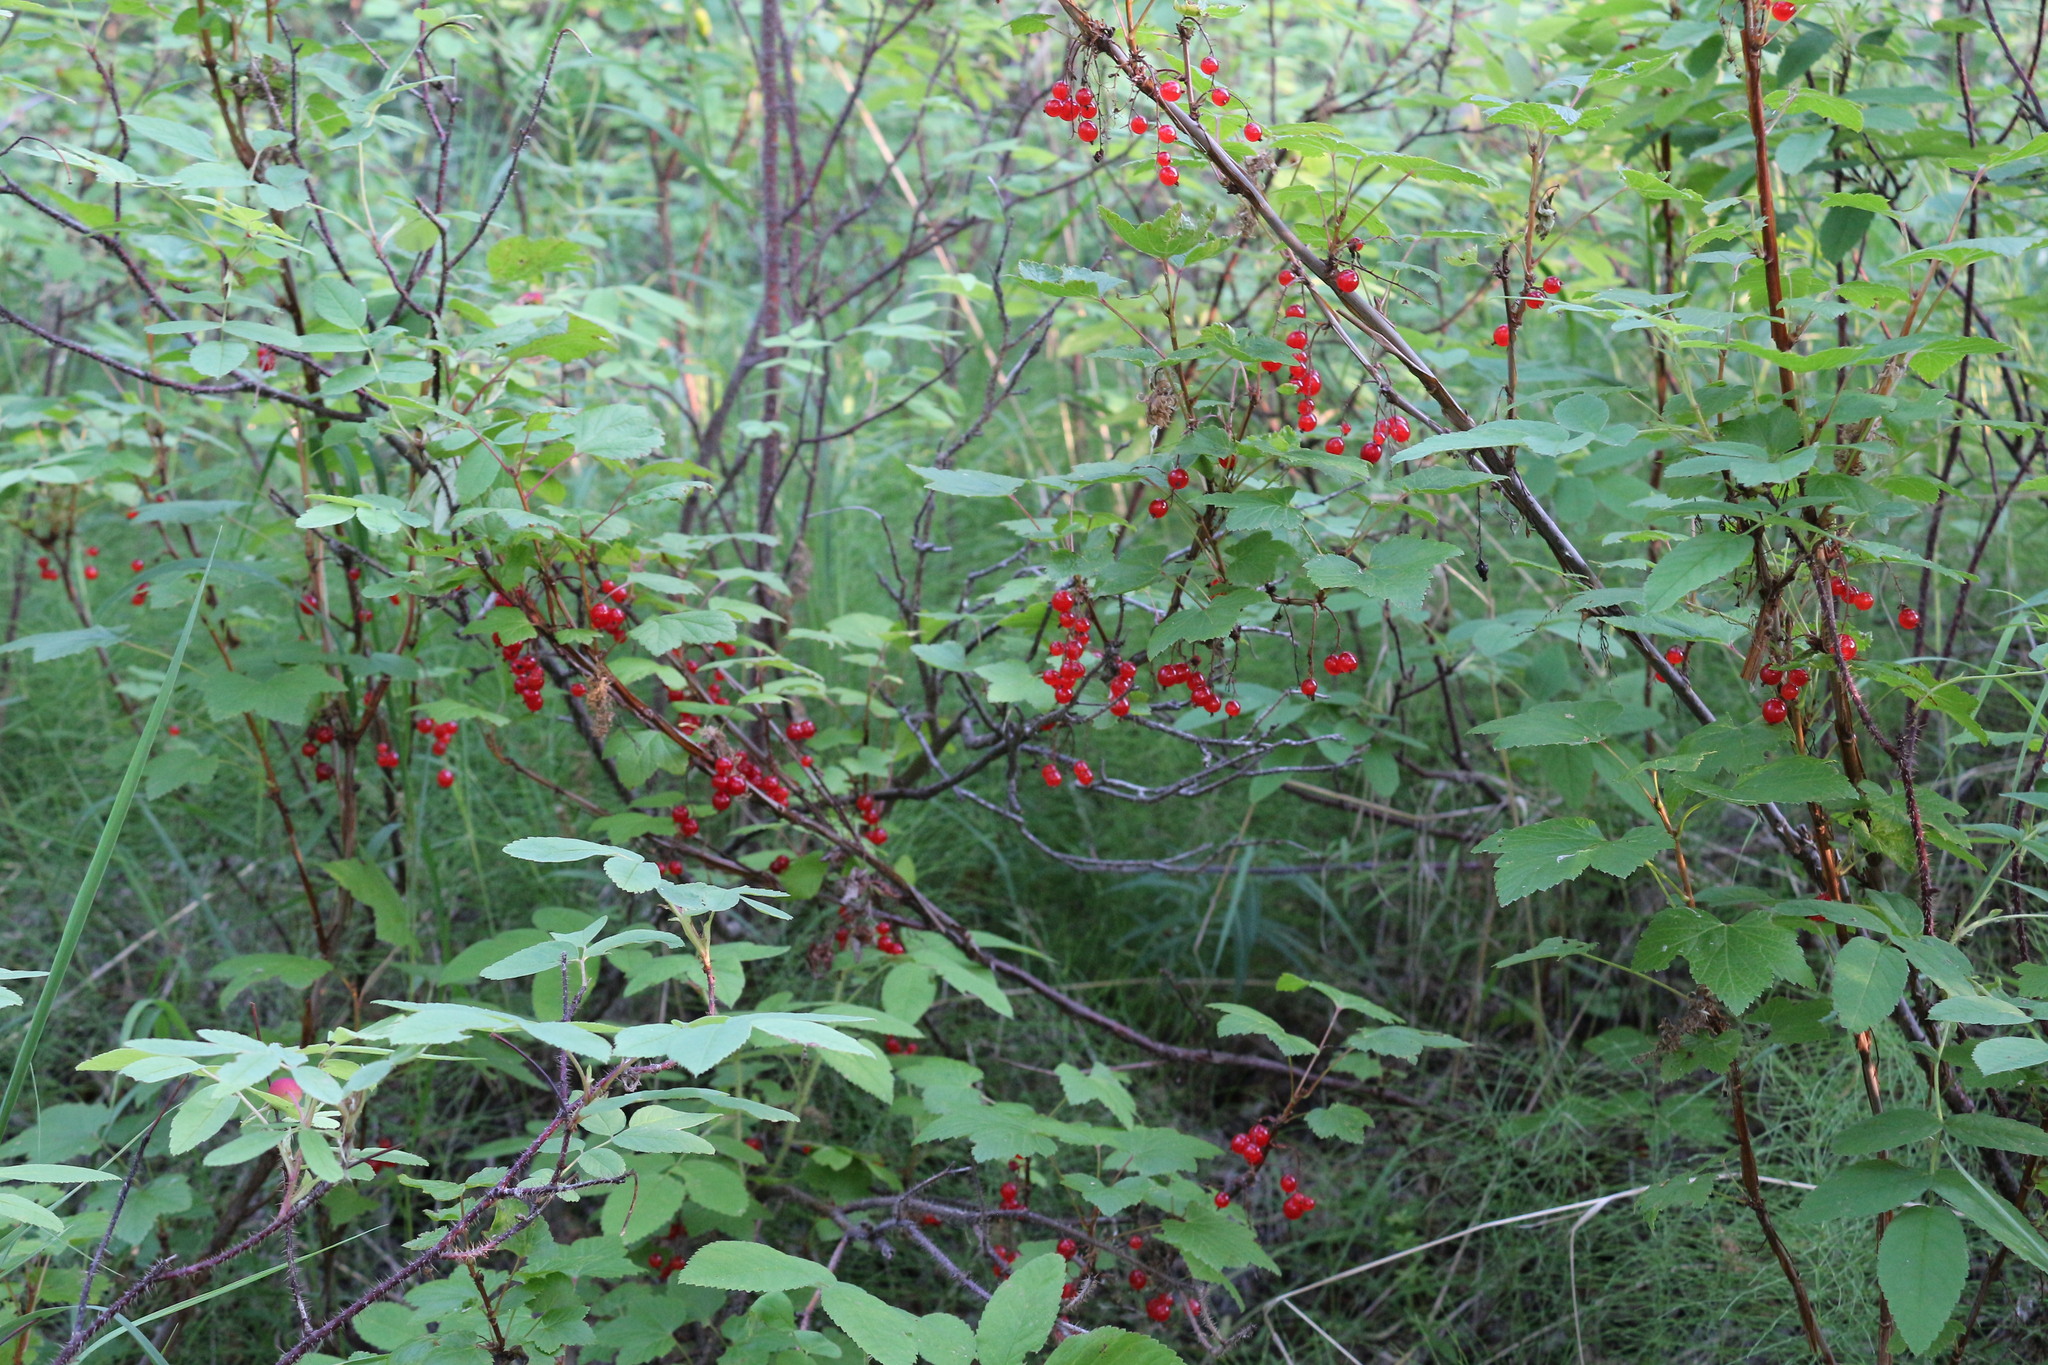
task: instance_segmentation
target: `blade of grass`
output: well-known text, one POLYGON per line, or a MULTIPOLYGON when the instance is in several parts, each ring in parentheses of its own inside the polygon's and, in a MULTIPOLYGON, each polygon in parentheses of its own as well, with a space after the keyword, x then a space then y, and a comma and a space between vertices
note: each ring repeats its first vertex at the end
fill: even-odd
POLYGON ((140 734, 85 873, 75 895, 27 1031, 20 1044, 0 1102, 0 1140, 4 1138, 79 941, 110 862, 154 744, 163 727, 176 690, 177 680, 219 545, 219 537, 210 553, 157 696, 140 734))

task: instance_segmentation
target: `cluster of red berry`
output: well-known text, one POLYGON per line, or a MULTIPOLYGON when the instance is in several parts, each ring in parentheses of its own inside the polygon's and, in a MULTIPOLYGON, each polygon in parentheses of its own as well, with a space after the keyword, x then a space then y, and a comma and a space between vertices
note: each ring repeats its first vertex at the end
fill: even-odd
POLYGON ((1347 674, 1356 670, 1359 666, 1359 661, 1352 651, 1344 650, 1324 657, 1323 666, 1326 673, 1332 676, 1347 674))
MULTIPOLYGON (((1555 275, 1544 278, 1539 288, 1530 289, 1521 300, 1527 310, 1540 310, 1546 301, 1546 296, 1554 296, 1560 293, 1564 287, 1561 279, 1555 275)), ((1505 347, 1511 344, 1513 329, 1509 323, 1501 323, 1494 329, 1493 342, 1496 346, 1505 347)))
POLYGON ((791 721, 785 727, 785 734, 792 743, 801 744, 813 738, 817 732, 816 722, 806 718, 791 721))
POLYGON ((658 1251, 649 1255, 647 1263, 652 1270, 656 1272, 658 1279, 664 1283, 672 1274, 684 1267, 688 1258, 678 1255, 665 1255, 658 1251))
POLYGON ((1259 1123, 1233 1137, 1229 1144, 1230 1150, 1254 1167, 1262 1165, 1273 1136, 1268 1124, 1259 1123))
POLYGON ((1000 1244, 991 1245, 992 1267, 993 1274, 999 1279, 1005 1278, 1010 1274, 1012 1266, 1018 1257, 1017 1249, 1000 1244))
POLYGON ((1019 1184, 1013 1180, 1006 1180, 999 1187, 998 1191, 1000 1208, 1004 1211, 1017 1211, 1024 1207, 1019 1184))
MULTIPOLYGON (((336 733, 331 724, 321 723, 309 728, 306 739, 301 746, 302 755, 309 758, 318 758, 323 748, 335 741, 336 733)), ((316 763, 314 773, 316 781, 332 781, 335 775, 335 769, 331 763, 323 760, 316 763)))
POLYGON ((889 836, 880 824, 884 813, 870 793, 862 792, 855 797, 855 807, 863 822, 867 827, 862 833, 873 844, 880 846, 886 843, 889 836))
POLYGON ((631 599, 630 587, 605 578, 599 586, 600 598, 589 608, 589 617, 592 628, 609 633, 615 642, 622 643, 624 639, 625 606, 631 599))
POLYGON ((1766 698, 1761 707, 1763 719, 1770 725, 1782 724, 1788 717, 1790 705, 1796 702, 1811 677, 1809 670, 1802 668, 1781 669, 1775 666, 1767 666, 1759 670, 1759 680, 1767 686, 1775 689, 1775 695, 1766 698))
POLYGON ((1073 701, 1080 682, 1086 676, 1087 666, 1083 661, 1087 652, 1092 628, 1087 618, 1074 610, 1077 601, 1070 589, 1060 588, 1051 595, 1050 605, 1058 615, 1058 624, 1066 635, 1050 645, 1051 666, 1041 673, 1041 680, 1053 690, 1056 703, 1066 705, 1073 701))
MULTIPOLYGON (((1076 760, 1073 764, 1074 779, 1082 786, 1091 786, 1095 779, 1095 774, 1086 760, 1076 760)), ((1048 787, 1057 787, 1063 784, 1063 776, 1056 762, 1049 761, 1041 768, 1041 775, 1044 782, 1048 787)))
MULTIPOLYGON (((1406 417, 1397 413, 1391 416, 1378 419, 1373 426, 1371 439, 1361 447, 1359 454, 1361 459, 1370 464, 1376 464, 1381 460, 1389 447, 1405 442, 1412 436, 1412 430, 1406 417)), ((1344 449, 1341 439, 1324 444, 1327 453, 1342 454, 1344 449)))
POLYGON ((395 769, 399 766, 400 760, 399 756, 392 746, 389 741, 379 741, 376 747, 375 762, 378 767, 387 770, 395 769))
POLYGON ((60 573, 53 566, 49 557, 43 556, 38 558, 39 575, 42 580, 49 581, 54 581, 60 578, 60 573))
POLYGON ((756 787, 774 804, 780 807, 788 804, 790 794, 787 788, 775 774, 763 771, 750 757, 742 756, 736 760, 729 756, 721 756, 714 761, 711 804, 714 810, 722 812, 729 807, 734 797, 745 794, 751 786, 756 787))
POLYGON ((904 1040, 894 1036, 887 1036, 884 1041, 884 1051, 891 1055, 916 1055, 919 1050, 917 1042, 904 1040))
POLYGON ((1299 1179, 1291 1173, 1281 1176, 1280 1188, 1287 1196, 1282 1205, 1283 1216, 1291 1221, 1297 1220, 1316 1207, 1316 1201, 1311 1197, 1299 1191, 1299 1179))
POLYGON ((670 815, 678 837, 683 838, 694 837, 699 831, 700 825, 687 805, 677 804, 671 808, 670 815))
POLYGON ((1074 125, 1075 136, 1084 143, 1094 143, 1100 135, 1100 130, 1095 120, 1098 115, 1095 94, 1085 85, 1076 90, 1069 81, 1062 79, 1054 82, 1050 96, 1042 108, 1046 116, 1057 121, 1064 121, 1074 125))
POLYGON ((460 731, 460 721, 451 720, 436 722, 427 716, 419 716, 413 724, 417 734, 433 736, 432 753, 437 757, 445 754, 453 737, 460 731))
POLYGON ((1859 611, 1867 611, 1872 609, 1876 602, 1875 595, 1866 590, 1860 590, 1839 576, 1831 576, 1829 587, 1831 595, 1835 598, 1846 603, 1859 611))
POLYGON ((538 712, 544 705, 542 694, 545 683, 545 675, 538 660, 525 652, 524 641, 504 646, 494 634, 493 643, 499 646, 502 658, 510 665, 515 689, 529 712, 538 712))
POLYGON ((896 938, 895 926, 889 921, 876 921, 870 931, 857 924, 852 908, 842 906, 839 910, 840 926, 834 934, 836 946, 844 950, 853 941, 872 941, 878 952, 890 956, 901 955, 907 951, 903 944, 896 938))
POLYGON ((1161 690, 1183 685, 1189 687, 1191 704, 1211 714, 1221 711, 1232 718, 1240 714, 1242 706, 1235 700, 1223 701, 1216 696, 1207 677, 1191 663, 1170 663, 1160 667, 1155 676, 1161 690))

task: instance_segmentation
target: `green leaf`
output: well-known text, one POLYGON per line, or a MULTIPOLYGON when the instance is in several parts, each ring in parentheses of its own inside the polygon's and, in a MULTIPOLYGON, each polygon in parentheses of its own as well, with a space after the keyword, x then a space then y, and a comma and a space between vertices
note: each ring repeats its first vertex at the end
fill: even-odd
POLYGON ((756 1293, 816 1288, 837 1283, 833 1273, 816 1262, 790 1255, 760 1243, 721 1239, 698 1249, 674 1276, 680 1282, 709 1288, 756 1293))
POLYGON ((518 283, 537 283, 548 272, 582 267, 590 263, 584 247, 565 239, 515 236, 496 243, 487 254, 486 261, 493 283, 500 286, 518 283))
POLYGON ((690 645, 705 645, 734 641, 738 635, 738 627, 733 617, 724 611, 709 609, 690 609, 656 616, 642 622, 628 632, 629 636, 657 655, 690 645))
POLYGON ((1103 1063, 1095 1063, 1086 1073, 1068 1063, 1061 1062, 1054 1070, 1067 1103, 1078 1105, 1101 1103, 1124 1128, 1134 1127, 1136 1119, 1136 1102, 1123 1078, 1103 1063))
POLYGON ((1218 1037, 1249 1035, 1261 1037, 1272 1043, 1286 1056, 1311 1056, 1318 1050, 1314 1043, 1284 1029, 1279 1023, 1263 1013, 1247 1006, 1225 1002, 1206 1005, 1224 1016, 1217 1024, 1218 1037))
POLYGON ((834 1322, 862 1351, 883 1365, 914 1365, 919 1354, 918 1339, 919 1317, 895 1307, 851 1284, 840 1282, 828 1285, 822 1292, 821 1305, 834 1322))
POLYGON ((200 343, 192 347, 185 363, 204 377, 212 378, 224 377, 247 362, 252 348, 238 340, 213 340, 200 343))
POLYGON ((884 977, 881 994, 882 1009, 889 1014, 914 1024, 930 1009, 936 998, 936 984, 934 972, 924 964, 907 962, 895 965, 884 977))
POLYGON ((1852 1124, 1834 1137, 1833 1148, 1844 1156, 1861 1156, 1912 1146, 1932 1136, 1940 1130, 1940 1120, 1925 1108, 1892 1108, 1852 1124))
POLYGON ((919 476, 928 489, 951 496, 974 498, 1007 497, 1027 481, 1021 478, 986 471, 953 469, 907 465, 911 472, 919 476))
POLYGON ((1046 1358, 1044 1365, 1181 1365, 1182 1358, 1171 1348, 1156 1339, 1116 1327, 1101 1327, 1066 1339, 1046 1358))
POLYGON ((1546 939, 1534 947, 1504 958, 1493 964, 1494 970, 1538 960, 1593 954, 1599 948, 1596 943, 1553 936, 1546 939))
POLYGON ((349 331, 361 331, 365 325, 366 303, 361 291, 339 277, 323 276, 313 282, 307 292, 307 300, 316 315, 333 326, 349 331))
POLYGON ((169 1149, 174 1156, 189 1151, 214 1136, 241 1109, 237 1089, 220 1085, 206 1085, 180 1104, 174 1115, 169 1136, 169 1149))
POLYGON ((1700 588, 1729 576, 1748 562, 1753 548, 1750 537, 1713 529, 1672 545, 1651 571, 1644 584, 1644 610, 1651 614, 1666 612, 1677 606, 1686 596, 1700 588))
POLYGON ((2034 1125, 1984 1112, 1954 1114, 1946 1120, 1945 1131, 1948 1136, 1967 1145, 2048 1158, 2048 1132, 2034 1125))
POLYGON ((1461 1049, 1470 1045, 1451 1035, 1398 1025, 1360 1029, 1349 1037, 1346 1046, 1378 1055, 1393 1056, 1405 1061, 1416 1061, 1424 1049, 1461 1049))
POLYGON ((1994 1193, 1964 1167, 1954 1166, 1936 1173, 1931 1182, 1934 1190, 1966 1218, 2039 1270, 2048 1271, 2048 1240, 2006 1200, 1994 1193))
POLYGON ((203 680, 199 688, 212 720, 230 720, 243 713, 252 713, 282 725, 295 726, 302 724, 314 699, 342 689, 343 684, 314 666, 291 666, 262 679, 241 672, 221 672, 203 680))
POLYGON ((1911 1169, 1886 1159, 1861 1161, 1828 1174, 1802 1201, 1796 1215, 1800 1220, 1812 1222, 1849 1218, 1866 1219, 1922 1198, 1931 1180, 1926 1169, 1911 1169))
POLYGON ((1355 1144, 1362 1144, 1373 1122, 1366 1110, 1344 1102, 1312 1109, 1305 1116, 1310 1129, 1319 1137, 1339 1140, 1355 1144))
POLYGON ((1972 1060, 1980 1072, 1987 1076, 2048 1063, 2048 1043, 2031 1037, 2008 1036, 1988 1039, 1978 1044, 1972 1053, 1972 1060))
POLYGON ((94 649, 104 649, 120 643, 125 637, 126 629, 114 629, 101 626, 93 626, 80 629, 25 635, 0 644, 0 654, 28 651, 32 662, 40 663, 59 659, 94 649))
POLYGON ((166 119, 137 114, 123 114, 120 119, 134 135, 171 149, 200 162, 214 162, 218 155, 209 132, 191 121, 166 119))
POLYGON ((865 1044, 869 1051, 857 1054, 833 1050, 819 1050, 818 1059, 850 1083, 872 1095, 886 1105, 894 1100, 894 1072, 886 1056, 872 1044, 865 1044))
POLYGON ((1646 928, 1633 962, 1639 970, 1661 970, 1679 956, 1685 957, 1694 979, 1714 992, 1732 1013, 1741 1014, 1776 980, 1805 982, 1811 979, 1795 930, 1784 926, 1768 911, 1756 911, 1729 925, 1691 908, 1673 906, 1657 914, 1646 928))
POLYGON ((1463 431, 1448 432, 1426 438, 1403 449, 1395 458, 1395 463, 1404 463, 1438 453, 1482 449, 1528 447, 1538 454, 1556 454, 1572 437, 1570 429, 1555 423, 1517 419, 1504 419, 1483 423, 1463 431))
POLYGON ((65 1228, 63 1221, 56 1215, 42 1206, 17 1195, 0 1192, 0 1219, 8 1219, 31 1224, 61 1235, 65 1228))
POLYGON ((1832 994, 1840 1026, 1853 1034, 1867 1031, 1889 1016, 1903 994, 1911 968, 1904 954, 1898 948, 1859 936, 1844 944, 1836 958, 1832 994))
POLYGON ((1810 111, 1839 126, 1858 132, 1864 129, 1864 117, 1862 109, 1849 99, 1816 89, 1802 88, 1785 104, 1784 113, 1788 115, 1799 111, 1810 111))
POLYGON ((64 1164, 40 1163, 24 1163, 0 1167, 0 1182, 66 1184, 77 1182, 94 1182, 115 1181, 121 1179, 120 1175, 91 1168, 64 1164))
MULTIPOLYGON (((1157 1236, 1213 1271, 1227 1271, 1252 1265, 1276 1273, 1278 1268, 1261 1246, 1238 1206, 1224 1211, 1200 1200, 1191 1202, 1183 1218, 1164 1220, 1157 1236)), ((1198 1273, 1197 1277, 1221 1283, 1221 1277, 1198 1273)))
POLYGON ((1961 1296, 1968 1269, 1968 1244, 1959 1218, 1949 1209, 1923 1205, 1898 1212, 1883 1235, 1878 1254, 1878 1279, 1904 1342, 1916 1353, 1924 1353, 1932 1345, 1961 1296))
POLYGON ((1620 729, 1625 709, 1617 702, 1600 699, 1543 703, 1472 727, 1474 732, 1493 735, 1498 749, 1587 744, 1607 737, 1620 729))
POLYGON ((661 448, 665 441, 665 434, 649 409, 638 404, 606 404, 583 409, 568 422, 560 433, 581 453, 597 458, 623 461, 641 458, 661 448))
POLYGON ((1527 826, 1501 830, 1475 846, 1477 851, 1495 854, 1496 895, 1504 905, 1580 876, 1590 868, 1621 878, 1646 863, 1669 843, 1662 831, 1652 826, 1640 826, 1609 842, 1594 822, 1584 817, 1559 817, 1527 826))
POLYGON ((259 983, 277 981, 294 991, 304 990, 328 974, 332 967, 324 960, 286 953, 259 953, 236 956, 215 965, 207 974, 209 978, 225 982, 218 997, 218 1005, 225 1007, 244 991, 259 983))
POLYGON ((1226 593, 1205 606, 1197 608, 1184 607, 1155 626, 1148 642, 1148 650, 1157 656, 1174 644, 1223 638, 1236 628, 1246 610, 1269 601, 1265 593, 1247 587, 1226 593))
POLYGON ((1744 804, 1783 803, 1792 804, 1820 803, 1855 799, 1859 795, 1842 774, 1838 766, 1820 758, 1804 755, 1787 755, 1741 776, 1730 786, 1714 789, 1726 799, 1744 804))
POLYGON ((1021 261, 1013 278, 1020 285, 1039 293, 1055 297, 1100 299, 1117 295, 1125 290, 1126 282, 1119 277, 1080 267, 1069 266, 1057 267, 1034 261, 1021 261))
POLYGON ((1011 1275, 998 1287, 983 1310, 976 1332, 976 1352, 980 1365, 1021 1365, 1027 1355, 1039 1349, 1050 1334, 1057 1316, 1067 1263, 1058 1255, 1046 1254, 1014 1267, 1011 1275))
POLYGON ((957 1316, 943 1312, 924 1314, 918 1321, 916 1336, 920 1355, 932 1365, 969 1365, 974 1356, 975 1340, 973 1330, 957 1316))
POLYGON ((323 863, 323 870, 356 899, 372 909, 374 916, 374 934, 379 941, 404 951, 416 951, 420 946, 412 925, 412 917, 395 887, 380 865, 359 859, 323 863))
POLYGON ((211 782, 221 763, 216 756, 192 748, 178 748, 156 755, 145 768, 144 794, 153 801, 185 786, 200 787, 211 782))

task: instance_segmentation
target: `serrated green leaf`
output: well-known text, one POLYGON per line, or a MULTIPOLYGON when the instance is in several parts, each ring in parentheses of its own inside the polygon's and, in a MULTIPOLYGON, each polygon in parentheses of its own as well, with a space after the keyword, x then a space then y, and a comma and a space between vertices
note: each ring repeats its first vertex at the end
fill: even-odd
POLYGON ((1968 1248, 1961 1222, 1950 1209, 1924 1205, 1903 1210, 1893 1217, 1879 1245, 1878 1279, 1903 1341, 1916 1353, 1925 1352, 1939 1334, 1960 1299, 1968 1271, 1968 1248))
POLYGON ((1841 947, 1835 965, 1832 994, 1840 1026, 1852 1033, 1865 1032, 1890 1015, 1903 993, 1909 974, 1909 962, 1898 948, 1859 936, 1841 947))
POLYGON ((984 1307, 975 1335, 979 1365, 1021 1365, 1027 1355, 1040 1348, 1052 1331, 1060 1303, 1060 1290, 1065 1278, 1065 1261, 1057 1255, 1045 1254, 1015 1266, 984 1307))

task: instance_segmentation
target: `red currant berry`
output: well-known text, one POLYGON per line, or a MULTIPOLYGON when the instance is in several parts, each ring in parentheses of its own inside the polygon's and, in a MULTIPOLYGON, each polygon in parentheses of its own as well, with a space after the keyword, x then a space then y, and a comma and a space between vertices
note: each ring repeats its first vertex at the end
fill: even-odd
POLYGON ((1309 339, 1305 331, 1298 329, 1288 332, 1284 339, 1284 343, 1290 350, 1301 350, 1307 347, 1309 339))
POLYGON ((1511 328, 1503 322, 1495 328, 1493 334, 1493 344, 1502 347, 1509 346, 1511 337, 1511 328))
POLYGON ((1227 1192, 1219 1191, 1214 1195, 1213 1201, 1216 1208, 1221 1209, 1228 1208, 1231 1202, 1231 1197, 1227 1192))
POLYGON ((1179 179, 1178 171, 1170 165, 1159 171, 1158 176, 1160 183, 1170 188, 1177 186, 1179 179))
POLYGON ((1345 451, 1345 442, 1340 438, 1333 437, 1324 442, 1324 449, 1326 453, 1335 456, 1341 456, 1345 451))
POLYGON ((1096 141, 1098 136, 1098 129, 1095 123, 1086 119, 1082 119, 1075 124, 1075 132, 1078 139, 1085 143, 1092 143, 1096 141))
POLYGON ((1318 685, 1313 677, 1304 679, 1300 685, 1300 690, 1304 696, 1312 699, 1318 691, 1318 685))
POLYGON ((1213 55, 1203 56, 1199 64, 1199 68, 1205 76, 1214 76, 1221 67, 1218 61, 1213 55))
POLYGON ((1776 696, 1763 701, 1762 716, 1767 724, 1776 725, 1783 723, 1787 719, 1788 711, 1787 704, 1776 696))
POLYGON ((1282 1191, 1290 1194, 1296 1191, 1298 1187, 1298 1177, 1293 1174, 1284 1174, 1280 1179, 1279 1184, 1282 1191))
POLYGON ((1847 634, 1838 635, 1838 647, 1843 660, 1852 661, 1857 657, 1858 647, 1854 639, 1847 634))
POLYGON ((1770 666, 1766 666, 1759 670, 1759 678, 1762 683, 1769 686, 1775 686, 1783 680, 1784 675, 1781 669, 1770 666))
POLYGON ((1078 1243, 1073 1238, 1062 1238, 1057 1245, 1057 1251, 1064 1259, 1072 1259, 1078 1250, 1078 1243))
POLYGON ((1334 277, 1335 287, 1341 292, 1351 292, 1356 290, 1360 283, 1360 276, 1358 271, 1348 268, 1337 271, 1334 277))
POLYGON ((1247 142, 1257 143, 1263 140, 1263 130, 1257 123, 1247 123, 1243 130, 1243 137, 1247 142))
POLYGON ((1179 100, 1183 91, 1181 84, 1177 81, 1169 79, 1160 83, 1158 89, 1159 98, 1164 102, 1173 103, 1179 100))
POLYGON ((1921 620, 1920 613, 1913 608, 1902 606, 1899 610, 1897 617, 1897 624, 1901 629, 1912 630, 1919 628, 1921 620))
POLYGON ((1186 488, 1190 481, 1189 472, 1183 467, 1176 467, 1168 472, 1166 477, 1169 487, 1177 491, 1186 488))
POLYGON ((1795 16, 1797 12, 1797 6, 1789 0, 1775 0, 1770 9, 1771 16, 1780 23, 1790 22, 1795 16))
POLYGON ((438 786, 443 789, 451 788, 456 780, 456 774, 451 768, 441 768, 436 775, 436 781, 438 786))
POLYGON ((1148 507, 1149 514, 1154 519, 1162 519, 1167 515, 1170 509, 1170 502, 1164 498, 1159 498, 1151 501, 1148 507))
POLYGON ((1542 284, 1542 289, 1546 294, 1555 295, 1560 294, 1564 286, 1562 280, 1558 277, 1553 275, 1545 278, 1542 284))
POLYGON ((1150 125, 1147 119, 1142 115, 1133 114, 1130 121, 1130 131, 1135 135, 1142 135, 1149 129, 1150 125))
POLYGON ((1143 1290, 1149 1283, 1149 1276, 1143 1269, 1132 1269, 1127 1276, 1130 1286, 1135 1290, 1143 1290))

